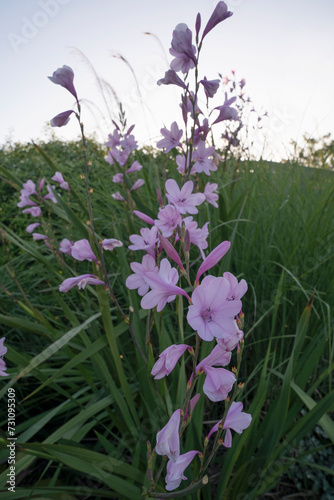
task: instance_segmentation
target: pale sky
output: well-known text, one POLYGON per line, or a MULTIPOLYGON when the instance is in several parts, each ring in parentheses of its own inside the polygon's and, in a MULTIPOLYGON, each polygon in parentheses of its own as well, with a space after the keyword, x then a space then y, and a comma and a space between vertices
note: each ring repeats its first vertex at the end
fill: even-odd
MULTIPOLYGON (((47 124, 53 116, 72 107, 74 103, 71 95, 59 86, 51 83, 47 78, 55 70, 65 64, 72 67, 75 73, 74 83, 80 99, 85 100, 83 116, 88 134, 95 132, 103 143, 112 129, 97 81, 79 51, 90 61, 99 77, 109 83, 125 106, 129 125, 136 123, 134 132, 141 145, 147 143, 155 144, 160 138, 160 128, 176 121, 182 126, 179 104, 179 89, 172 86, 157 86, 156 81, 163 76, 171 60, 169 49, 173 30, 178 23, 186 23, 193 32, 197 12, 201 12, 203 28, 216 5, 217 1, 181 0, 0 0, 1 113, 0 130, 0 145, 8 139, 24 142, 51 137, 52 130, 58 139, 70 139, 78 137, 78 124, 73 118, 65 128, 53 129, 47 124), (114 54, 120 54, 129 61, 135 73, 142 94, 143 104, 139 101, 136 83, 130 69, 114 54), (152 32, 158 39, 145 35, 144 32, 152 32)), ((225 75, 234 69, 239 80, 244 77, 247 82, 245 89, 257 109, 267 111, 270 115, 264 132, 267 138, 266 156, 270 159, 279 159, 284 155, 290 139, 300 141, 305 131, 316 137, 333 131, 334 115, 334 29, 334 0, 231 0, 226 2, 234 15, 220 24, 207 35, 203 49, 200 74, 210 79, 217 78, 218 73, 225 75)), ((113 112, 117 113, 115 102, 110 100, 113 112)), ((224 94, 220 91, 220 105, 224 100, 224 94)))

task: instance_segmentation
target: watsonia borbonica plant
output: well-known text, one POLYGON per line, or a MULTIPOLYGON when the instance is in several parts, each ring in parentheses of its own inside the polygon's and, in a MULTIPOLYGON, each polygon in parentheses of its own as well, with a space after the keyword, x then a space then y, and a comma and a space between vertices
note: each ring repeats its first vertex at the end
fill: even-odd
MULTIPOLYGON (((232 429, 239 434, 251 424, 251 415, 242 411, 244 405, 236 400, 244 385, 238 381, 244 346, 243 333, 244 317, 241 300, 247 289, 246 281, 226 271, 221 277, 208 274, 230 249, 230 241, 223 241, 206 255, 208 247, 209 220, 200 228, 194 218, 200 206, 207 202, 217 208, 217 184, 207 182, 202 193, 199 189, 200 176, 216 171, 221 159, 213 146, 207 146, 207 140, 212 126, 225 120, 238 120, 237 112, 232 106, 236 98, 225 99, 224 103, 214 108, 218 114, 211 125, 200 108, 200 94, 203 93, 208 107, 220 84, 220 80, 199 79, 199 59, 204 39, 214 27, 232 15, 224 2, 219 2, 201 34, 201 15, 196 15, 195 38, 186 24, 178 24, 173 32, 170 53, 173 57, 170 68, 157 84, 174 85, 181 89, 182 129, 175 120, 169 129, 161 128, 163 138, 156 144, 167 155, 176 151, 176 169, 181 175, 180 184, 173 178, 165 179, 164 194, 157 190, 157 202, 160 207, 155 219, 142 211, 137 210, 133 192, 144 185, 144 179, 130 181, 131 175, 142 170, 142 165, 131 156, 138 146, 132 133, 134 125, 126 130, 125 121, 117 125, 106 144, 108 151, 106 160, 115 170, 113 182, 120 185, 120 190, 112 194, 113 199, 123 204, 127 212, 146 224, 139 233, 129 235, 131 253, 144 252, 141 262, 131 262, 130 267, 133 273, 125 279, 128 290, 137 290, 141 298, 141 307, 148 311, 155 309, 159 313, 178 296, 183 296, 187 303, 186 319, 192 333, 187 344, 182 342, 170 345, 160 352, 150 368, 154 390, 159 392, 159 386, 154 382, 170 375, 182 356, 188 353, 189 364, 185 367, 188 375, 183 402, 169 415, 165 426, 156 433, 154 447, 147 441, 147 470, 149 484, 144 493, 148 498, 178 498, 201 488, 207 481, 207 471, 219 448, 232 446, 232 429), (203 445, 201 450, 184 450, 186 430, 192 419, 196 419, 196 403, 204 397, 215 403, 224 402, 220 419, 203 438, 203 445), (196 475, 191 485, 176 493, 161 493, 160 478, 166 465, 165 488, 168 492, 177 489, 186 478, 184 472, 197 455, 199 462, 195 467, 196 475), (210 343, 211 352, 200 360, 203 343, 210 343), (225 368, 231 361, 232 351, 236 351, 236 366, 229 370, 225 368), (198 253, 203 262, 197 265, 198 253), (202 388, 198 382, 204 378, 202 388)), ((132 339, 144 363, 149 366, 149 350, 141 347, 138 334, 122 306, 110 281, 103 251, 113 251, 124 244, 117 238, 99 238, 95 228, 89 185, 90 163, 87 158, 84 127, 81 121, 81 105, 73 82, 74 74, 70 67, 64 66, 55 71, 49 79, 69 91, 76 100, 76 111, 68 110, 60 113, 51 120, 51 126, 61 127, 67 124, 72 114, 78 119, 82 137, 86 170, 85 181, 89 219, 89 240, 85 238, 75 241, 63 237, 59 245, 47 234, 34 232, 38 226, 43 227, 43 201, 48 200, 55 204, 60 200, 55 188, 41 179, 37 186, 30 178, 23 186, 19 207, 25 208, 24 212, 41 221, 29 224, 26 231, 32 234, 35 241, 41 240, 60 259, 66 262, 66 258, 90 262, 94 272, 67 278, 59 285, 59 292, 68 292, 75 286, 82 290, 88 285, 103 287, 129 327, 132 339), (43 196, 42 191, 46 185, 48 193, 43 196)), ((59 171, 51 178, 70 197, 70 186, 59 171)), ((145 344, 155 351, 154 341, 148 333, 145 344)), ((127 385, 120 379, 122 388, 127 385)))

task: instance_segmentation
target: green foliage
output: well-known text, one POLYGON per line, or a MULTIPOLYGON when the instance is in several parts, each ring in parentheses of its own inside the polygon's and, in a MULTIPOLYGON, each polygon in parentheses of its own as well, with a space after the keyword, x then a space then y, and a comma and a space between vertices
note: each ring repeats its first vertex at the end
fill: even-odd
MULTIPOLYGON (((50 204, 46 220, 56 248, 64 236, 76 240, 90 235, 85 197, 83 158, 80 144, 44 143, 40 152, 32 146, 18 145, 0 151, 1 194, 3 201, 1 215, 2 253, 0 259, 1 336, 6 336, 9 380, 2 379, 0 397, 5 400, 8 387, 15 387, 17 402, 17 477, 22 477, 14 496, 6 490, 1 491, 1 498, 44 498, 45 494, 74 499, 88 494, 93 498, 141 498, 142 488, 150 487, 147 472, 147 439, 154 446, 156 433, 184 398, 184 382, 189 378, 181 362, 166 380, 152 381, 150 370, 159 352, 173 342, 188 342, 193 333, 185 319, 181 296, 161 313, 142 311, 137 293, 126 289, 125 280, 129 273, 129 235, 138 232, 143 223, 112 198, 114 169, 104 161, 104 149, 93 142, 88 143, 88 156, 92 163, 90 182, 95 227, 99 238, 118 237, 125 245, 106 255, 108 276, 126 318, 100 287, 60 294, 57 288, 64 278, 90 271, 89 264, 65 259, 48 251, 43 242, 33 242, 24 227, 32 221, 16 207, 22 183, 30 178, 36 181, 43 176, 50 180, 56 169, 61 172, 72 188, 69 201, 64 194, 57 205, 50 204), (130 333, 129 323, 148 361, 144 363, 130 333)), ((211 482, 201 490, 202 499, 254 499, 274 487, 285 472, 305 460, 303 447, 317 425, 325 434, 321 442, 325 446, 334 439, 333 423, 327 414, 334 406, 332 385, 333 349, 331 305, 334 301, 333 242, 333 174, 327 171, 306 169, 296 165, 230 161, 225 172, 218 171, 209 181, 219 183, 219 210, 208 205, 206 214, 199 214, 199 226, 210 219, 209 250, 227 238, 233 246, 216 270, 220 274, 227 270, 247 280, 249 287, 244 303, 246 342, 241 376, 246 384, 241 396, 246 410, 252 414, 252 426, 240 436, 233 436, 233 447, 220 453, 210 467, 211 482)), ((144 167, 142 172, 146 183, 134 196, 137 208, 153 217, 157 212, 156 187, 163 187, 164 168, 176 178, 174 162, 155 152, 137 151, 136 158, 144 167)), ((202 397, 195 409, 187 439, 187 449, 203 449, 199 437, 203 425, 206 433, 222 415, 223 405, 213 407, 202 397)), ((320 445, 316 442, 308 452, 307 461, 309 468, 320 445)), ((1 438, 0 460, 7 461, 6 441, 1 438)), ((0 485, 6 484, 6 468, 0 469, 0 485)), ((203 343, 201 358, 211 349, 209 343, 203 343)), ((6 415, 1 416, 1 427, 6 431, 6 415)), ((188 468, 189 483, 197 476, 188 468)), ((163 497, 164 485, 160 482, 157 491, 163 497)), ((199 498, 197 493, 190 493, 187 498, 199 498)), ((192 262, 200 256, 193 250, 192 262)))

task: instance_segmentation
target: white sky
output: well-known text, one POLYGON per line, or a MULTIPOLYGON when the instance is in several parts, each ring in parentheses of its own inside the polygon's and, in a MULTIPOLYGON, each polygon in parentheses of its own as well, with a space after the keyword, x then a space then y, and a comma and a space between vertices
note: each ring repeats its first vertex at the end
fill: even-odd
MULTIPOLYGON (((71 66, 75 73, 75 84, 79 98, 91 102, 83 110, 87 133, 97 133, 99 139, 104 141, 112 130, 106 109, 94 75, 77 51, 82 52, 91 62, 99 76, 113 87, 126 109, 129 125, 136 123, 134 132, 141 145, 161 139, 159 131, 162 126, 168 126, 175 120, 182 125, 179 107, 179 89, 172 86, 157 86, 155 82, 164 75, 171 58, 168 52, 173 30, 178 23, 185 22, 193 32, 197 12, 201 12, 203 28, 217 3, 213 1, 185 0, 0 0, 0 24, 1 98, 0 145, 9 139, 22 142, 50 137, 53 130, 59 139, 78 137, 78 124, 73 118, 65 128, 52 129, 47 123, 53 116, 72 107, 74 99, 66 90, 51 83, 46 77, 63 64, 71 66), (126 58, 133 68, 142 93, 143 105, 139 102, 135 81, 128 67, 112 55, 119 53, 126 58), (151 32, 159 38, 163 49, 154 37, 142 33, 151 32)), ((334 29, 334 1, 330 0, 231 0, 226 2, 234 14, 207 35, 202 52, 201 75, 213 80, 219 72, 226 76, 234 68, 239 79, 246 78, 247 84, 245 88, 258 109, 267 110, 270 116, 265 131, 268 143, 267 158, 278 159, 283 156, 290 139, 300 140, 305 131, 316 137, 332 131, 334 110, 334 29)))

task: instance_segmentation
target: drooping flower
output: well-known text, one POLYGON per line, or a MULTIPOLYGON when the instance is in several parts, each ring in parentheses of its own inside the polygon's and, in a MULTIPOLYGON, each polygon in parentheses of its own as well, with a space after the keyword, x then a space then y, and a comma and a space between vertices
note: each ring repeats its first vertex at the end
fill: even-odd
POLYGON ((59 247, 59 251, 66 254, 71 255, 71 249, 73 246, 74 242, 69 240, 66 238, 64 238, 61 242, 59 247))
POLYGON ((161 232, 165 237, 169 237, 173 234, 174 230, 177 226, 181 224, 182 218, 179 211, 175 207, 171 205, 167 205, 167 206, 159 210, 158 217, 155 221, 155 225, 161 232))
POLYGON ((204 172, 205 174, 210 176, 210 171, 216 171, 217 167, 214 163, 212 159, 208 158, 215 152, 215 148, 213 146, 206 148, 205 145, 205 141, 201 140, 197 148, 194 152, 193 157, 196 161, 193 167, 194 171, 198 173, 204 172))
POLYGON ((217 200, 219 199, 219 195, 215 192, 219 184, 215 183, 210 183, 208 182, 205 187, 204 194, 206 201, 211 204, 216 208, 218 208, 217 200))
POLYGON ((178 185, 174 179, 168 179, 165 184, 166 191, 166 195, 169 202, 178 210, 180 214, 187 214, 185 213, 195 214, 199 212, 196 206, 201 204, 205 201, 205 196, 201 193, 192 193, 193 187, 193 181, 187 181, 180 190, 178 185))
POLYGON ((35 233, 35 232, 31 235, 33 236, 33 240, 36 241, 44 240, 48 239, 48 236, 38 233, 35 233))
POLYGON ((35 206, 32 207, 24 210, 21 212, 24 213, 32 215, 34 217, 38 217, 42 215, 42 212, 40 208, 41 207, 35 206))
POLYGON ((138 179, 132 186, 129 191, 132 191, 137 189, 144 185, 145 183, 144 179, 138 179))
POLYGON ((216 265, 228 251, 231 245, 229 241, 224 241, 217 246, 204 260, 199 268, 196 276, 195 283, 199 283, 199 279, 202 274, 210 269, 216 265))
POLYGON ((143 168, 141 164, 137 161, 134 161, 131 166, 126 172, 126 174, 132 173, 138 171, 139 171, 143 168))
POLYGON ((170 68, 175 71, 181 71, 186 74, 189 70, 194 68, 196 64, 196 49, 192 42, 192 32, 185 23, 178 24, 173 32, 173 36, 171 44, 170 53, 175 58, 171 61, 170 68))
POLYGON ((215 8, 203 32, 201 41, 203 41, 204 37, 219 23, 231 16, 232 16, 233 13, 227 10, 227 6, 224 1, 220 1, 215 8))
MULTIPOLYGON (((232 436, 231 429, 240 434, 250 425, 252 420, 252 416, 248 413, 242 412, 243 407, 243 403, 239 402, 232 402, 231 406, 227 414, 223 427, 223 429, 226 429, 225 439, 224 440, 223 445, 228 448, 232 446, 232 436)), ((218 431, 218 427, 221 422, 220 420, 209 432, 208 439, 213 433, 218 431)))
POLYGON ((192 304, 189 308, 187 316, 187 321, 194 330, 197 330, 199 336, 204 340, 209 341, 215 338, 224 338, 229 337, 235 333, 235 326, 234 317, 241 311, 241 300, 227 300, 230 289, 230 285, 227 279, 222 277, 214 277, 209 275, 203 279, 202 283, 196 287, 192 295, 192 304))
POLYGON ((62 127, 66 125, 69 122, 71 114, 76 112, 72 111, 74 110, 68 110, 63 112, 62 112, 57 115, 50 120, 50 125, 53 127, 62 127))
POLYGON ((147 272, 154 272, 158 273, 158 268, 155 263, 155 259, 151 255, 147 254, 143 256, 142 263, 134 262, 130 263, 130 267, 134 273, 129 276, 126 280, 126 287, 132 290, 138 289, 138 294, 141 296, 145 295, 149 290, 149 285, 145 278, 147 272))
POLYGON ((238 113, 236 109, 231 107, 231 104, 235 103, 236 97, 233 97, 229 99, 227 99, 227 93, 225 93, 225 101, 223 105, 215 107, 214 109, 218 109, 219 110, 219 114, 215 121, 212 124, 212 125, 225 120, 232 120, 234 121, 238 119, 238 113))
POLYGON ((104 239, 102 242, 102 248, 105 250, 113 251, 115 247, 122 247, 123 245, 123 243, 119 240, 112 238, 108 239, 104 239))
POLYGON ((26 232, 31 233, 36 229, 36 227, 40 226, 42 224, 40 223, 33 223, 29 225, 28 225, 26 229, 26 232))
POLYGON ((206 377, 203 386, 203 391, 206 395, 211 401, 216 402, 225 400, 229 393, 232 389, 236 379, 235 375, 231 372, 223 368, 214 368, 210 366, 204 366, 203 369, 206 375, 206 377))
POLYGON ((175 71, 170 69, 171 70, 166 71, 164 78, 158 80, 157 84, 159 85, 163 84, 167 85, 172 84, 176 85, 184 89, 187 89, 187 86, 185 84, 177 74, 175 71))
POLYGON ((167 464, 167 474, 165 479, 166 483, 166 490, 170 491, 174 490, 180 486, 182 480, 186 480, 188 478, 184 476, 184 471, 190 464, 196 454, 199 454, 199 451, 193 450, 179 456, 176 461, 169 460, 167 464))
POLYGON ((132 244, 128 248, 131 250, 144 250, 153 257, 155 257, 155 247, 158 240, 158 229, 154 225, 151 229, 147 228, 141 228, 140 232, 141 236, 135 234, 130 236, 129 239, 132 244))
POLYGON ((97 276, 90 274, 85 274, 73 278, 69 278, 64 280, 59 286, 59 291, 62 292, 67 292, 72 288, 77 285, 79 289, 83 289, 85 288, 87 284, 92 285, 102 285, 106 286, 104 282, 100 280, 97 276))
POLYGON ((157 380, 169 375, 174 368, 176 364, 179 359, 190 346, 183 344, 177 345, 172 345, 167 348, 162 352, 160 353, 159 358, 154 365, 152 369, 151 374, 157 380))
POLYGON ((76 91, 73 83, 74 75, 73 69, 66 65, 63 65, 62 67, 53 72, 53 75, 48 77, 50 81, 56 84, 60 85, 69 91, 75 98, 78 102, 78 99, 76 91))
POLYGON ((114 200, 117 201, 121 201, 125 202, 126 201, 122 195, 117 191, 118 192, 116 192, 111 195, 114 200))
POLYGON ((155 450, 158 455, 167 455, 170 460, 174 462, 176 461, 180 454, 179 427, 180 423, 181 409, 177 409, 172 415, 170 419, 166 425, 157 433, 156 440, 156 445, 155 450))
POLYGON ((178 125, 177 124, 175 120, 171 125, 171 130, 165 129, 167 128, 162 128, 160 131, 164 138, 157 142, 157 147, 161 149, 165 149, 165 153, 167 153, 172 149, 177 146, 181 146, 180 140, 182 136, 183 132, 183 130, 179 129, 178 125))
POLYGON ((207 80, 207 78, 205 76, 204 79, 199 82, 200 83, 203 85, 205 94, 207 98, 208 99, 213 97, 217 91, 219 87, 220 84, 220 80, 219 79, 211 80, 207 80))
POLYGON ((91 248, 89 241, 87 239, 83 239, 75 242, 73 246, 71 248, 71 254, 74 259, 81 261, 85 260, 98 262, 97 261, 97 259, 94 253, 91 248))
POLYGON ((176 268, 172 268, 168 260, 166 259, 162 259, 160 264, 159 273, 149 272, 146 273, 145 278, 151 289, 141 300, 141 307, 144 309, 151 309, 157 306, 157 311, 160 312, 165 307, 166 303, 174 300, 177 295, 184 295, 189 301, 190 299, 187 293, 180 287, 176 286, 179 276, 178 272, 176 268))

